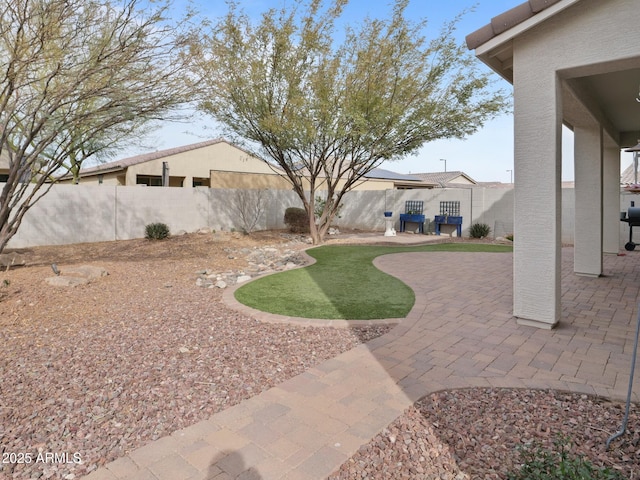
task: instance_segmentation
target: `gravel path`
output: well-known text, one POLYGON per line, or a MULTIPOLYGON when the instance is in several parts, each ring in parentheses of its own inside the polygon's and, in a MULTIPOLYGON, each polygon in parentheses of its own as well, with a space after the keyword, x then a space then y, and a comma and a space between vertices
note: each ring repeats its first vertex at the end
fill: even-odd
MULTIPOLYGON (((298 250, 307 246, 294 238, 266 234, 250 238, 226 235, 190 235, 161 242, 135 241, 24 250, 28 266, 0 273, 0 454, 0 479, 75 479, 140 446, 200 420, 256 394, 387 331, 387 327, 346 330, 263 324, 223 306, 220 289, 196 287, 197 271, 237 271, 248 267, 246 257, 259 246, 298 250), (66 289, 45 284, 53 261, 61 267, 85 262, 106 268, 110 274, 97 282, 66 289)), ((640 440, 638 407, 634 407, 629 423, 630 435, 613 443, 610 453, 604 451, 603 442, 619 428, 624 407, 579 395, 533 391, 472 389, 437 393, 418 402, 343 465, 332 479, 446 479, 505 478, 505 473, 518 463, 516 447, 532 440, 550 443, 558 432, 570 435, 578 450, 598 464, 612 465, 633 480, 640 469, 640 440)))

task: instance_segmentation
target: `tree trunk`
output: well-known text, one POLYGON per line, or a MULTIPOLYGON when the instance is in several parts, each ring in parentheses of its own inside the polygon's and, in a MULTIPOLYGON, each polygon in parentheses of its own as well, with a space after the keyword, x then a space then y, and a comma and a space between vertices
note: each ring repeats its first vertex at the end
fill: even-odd
POLYGON ((313 245, 319 245, 323 243, 323 237, 320 232, 315 222, 315 219, 313 215, 309 215, 309 228, 311 240, 313 245))

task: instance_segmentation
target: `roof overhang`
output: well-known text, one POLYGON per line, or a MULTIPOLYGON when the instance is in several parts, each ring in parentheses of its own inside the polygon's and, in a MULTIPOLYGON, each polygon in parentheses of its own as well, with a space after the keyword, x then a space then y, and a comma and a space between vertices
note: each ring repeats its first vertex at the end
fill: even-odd
POLYGON ((474 50, 477 57, 508 82, 513 83, 513 39, 563 10, 577 3, 582 0, 530 0, 504 13, 493 18, 489 24, 470 34, 466 38, 468 48, 474 50))
POLYGON ((419 181, 417 182, 408 182, 397 181, 393 182, 394 188, 401 189, 431 189, 439 187, 439 185, 431 183, 419 181))
MULTIPOLYGON (((610 61, 568 68, 557 72, 558 76, 563 82, 563 121, 570 129, 584 121, 586 111, 597 120, 616 144, 623 148, 635 145, 640 137, 640 117, 637 113, 638 105, 633 99, 639 97, 640 65, 640 55, 627 58, 616 58, 613 53, 610 61)), ((491 23, 470 34, 466 38, 468 47, 474 50, 477 57, 504 79, 513 84, 514 74, 513 45, 516 38, 583 0, 530 0, 492 19, 491 23)), ((581 10, 576 7, 575 13, 579 14, 581 10)), ((587 1, 583 8, 588 8, 587 1)))

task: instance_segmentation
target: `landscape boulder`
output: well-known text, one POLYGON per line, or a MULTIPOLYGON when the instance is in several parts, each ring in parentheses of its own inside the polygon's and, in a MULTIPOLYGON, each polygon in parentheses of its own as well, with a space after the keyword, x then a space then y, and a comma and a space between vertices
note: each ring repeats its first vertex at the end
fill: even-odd
POLYGON ((60 275, 46 278, 45 281, 50 285, 67 287, 87 284, 97 280, 104 276, 108 275, 108 273, 104 268, 90 265, 82 265, 80 266, 66 267, 60 269, 60 275))

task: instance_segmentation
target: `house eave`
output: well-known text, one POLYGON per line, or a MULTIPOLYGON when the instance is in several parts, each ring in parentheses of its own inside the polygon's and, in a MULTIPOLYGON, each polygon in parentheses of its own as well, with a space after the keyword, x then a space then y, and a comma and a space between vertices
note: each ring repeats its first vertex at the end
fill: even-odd
MULTIPOLYGON (((532 0, 518 6, 511 10, 492 19, 492 23, 481 28, 467 36, 467 45, 469 49, 474 50, 476 56, 499 75, 510 83, 513 83, 513 50, 512 43, 515 38, 545 21, 551 17, 581 1, 582 0, 559 0, 547 7, 543 5, 553 0, 532 0), (511 12, 516 12, 515 24, 507 23, 501 25, 501 19, 511 12), (525 13, 517 14, 518 9, 529 7, 533 13, 527 19, 525 13), (522 20, 518 21, 517 15, 521 16, 522 20)), ((514 22, 513 18, 508 21, 514 22)))

